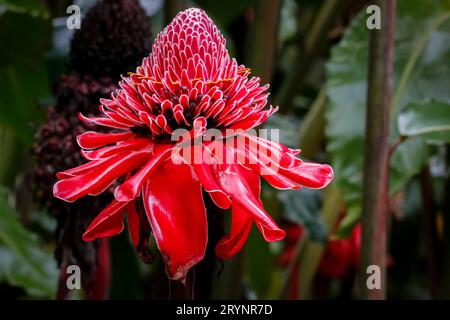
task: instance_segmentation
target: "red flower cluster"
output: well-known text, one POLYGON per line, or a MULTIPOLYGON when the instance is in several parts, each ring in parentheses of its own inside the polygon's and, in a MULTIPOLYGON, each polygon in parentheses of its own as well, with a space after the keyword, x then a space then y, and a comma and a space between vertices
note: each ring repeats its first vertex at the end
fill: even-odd
MULTIPOLYGON (((351 270, 355 270, 359 269, 361 244, 361 225, 357 224, 353 229, 351 233, 347 238, 341 239, 331 239, 327 242, 326 247, 320 262, 318 269, 318 275, 327 278, 343 279, 351 270)), ((295 246, 304 233, 302 226, 297 224, 289 224, 286 228, 286 245, 280 257, 280 263, 286 266, 293 257, 295 246)))
POLYGON ((98 196, 122 176, 126 179, 115 189, 115 200, 96 217, 82 238, 87 241, 119 234, 124 228, 123 218, 126 211, 131 238, 136 247, 140 243, 143 221, 139 212, 144 210, 159 249, 164 257, 168 276, 173 279, 183 279, 190 268, 203 258, 207 242, 207 218, 201 189, 207 192, 217 206, 226 209, 232 207, 231 233, 217 244, 216 255, 225 259, 235 255, 245 243, 252 225, 256 224, 267 242, 281 240, 285 234, 264 210, 260 198, 260 174, 275 188, 322 188, 330 182, 333 176, 332 169, 326 165, 306 163, 295 157, 299 151, 244 132, 263 123, 277 108, 266 108, 268 86, 261 86, 259 77, 249 77, 250 71, 229 57, 223 37, 209 17, 200 9, 189 9, 180 13, 157 37, 151 54, 136 71, 123 79, 118 90, 112 94, 110 99, 102 99, 100 109, 104 116, 89 118, 80 115, 81 120, 109 128, 108 133, 86 132, 77 137, 83 156, 91 162, 56 174, 59 179, 53 190, 55 197, 71 202, 87 195, 98 196), (201 150, 202 161, 191 161, 184 154, 192 150, 201 150), (210 128, 223 133, 223 139, 204 139, 210 128), (172 137, 178 129, 184 129, 184 145, 172 137), (234 130, 233 138, 243 138, 229 144, 230 130, 234 130), (217 156, 220 152, 227 160, 217 156))
POLYGON ((353 229, 351 233, 347 238, 341 239, 334 239, 330 240, 321 261, 318 272, 322 277, 331 278, 343 279, 350 271, 359 269, 360 260, 361 240, 361 224, 357 224, 353 229))
MULTIPOLYGON (((353 229, 351 233, 347 238, 341 239, 331 239, 326 243, 326 247, 320 261, 316 275, 322 279, 338 279, 342 280, 347 276, 351 275, 359 269, 362 231, 361 224, 357 224, 353 229)), ((286 232, 285 246, 278 260, 282 266, 287 266, 294 257, 295 249, 297 243, 304 233, 304 227, 298 224, 288 223, 285 228, 286 232)), ((292 281, 289 290, 289 299, 298 299, 298 269, 303 267, 301 261, 297 261, 291 276, 292 281)), ((338 226, 343 216, 337 223, 336 227, 338 226)))

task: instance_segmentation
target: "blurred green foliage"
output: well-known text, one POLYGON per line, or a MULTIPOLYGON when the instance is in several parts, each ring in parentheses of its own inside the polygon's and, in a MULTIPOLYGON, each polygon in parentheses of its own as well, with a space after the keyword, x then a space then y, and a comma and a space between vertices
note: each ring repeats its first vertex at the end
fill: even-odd
MULTIPOLYGON (((329 103, 326 113, 327 123, 326 127, 327 147, 335 173, 335 182, 343 192, 347 206, 348 213, 341 227, 341 235, 346 236, 361 216, 363 150, 364 146, 368 47, 368 31, 365 27, 366 15, 364 11, 352 23, 341 42, 333 48, 331 57, 327 64, 327 92, 329 103)), ((407 104, 429 98, 444 100, 450 100, 448 70, 448 62, 450 58, 450 26, 449 13, 444 10, 439 1, 427 1, 414 0, 406 2, 398 1, 394 56, 394 93, 391 138, 393 143, 400 137, 396 130, 397 116, 396 111, 401 109, 407 104)), ((391 193, 395 193, 404 189, 406 185, 423 167, 428 159, 428 147, 423 139, 413 139, 404 141, 396 150, 391 160, 391 193)))
POLYGON ((44 62, 45 54, 50 44, 51 28, 51 20, 48 12, 41 2, 36 0, 30 1, 9 1, 1 0, 0 7, 4 10, 0 15, 0 38, 3 44, 0 54, 0 107, 0 126, 6 126, 14 130, 17 136, 21 138, 24 143, 31 144, 33 137, 33 131, 30 125, 31 122, 37 122, 42 119, 37 106, 38 101, 49 96, 50 92, 47 71, 44 62))
POLYGON ((450 103, 446 102, 442 102, 431 100, 407 104, 398 117, 398 130, 401 135, 407 137, 420 137, 430 142, 439 143, 450 143, 450 103))
POLYGON ((0 186, 0 281, 5 281, 10 284, 24 289, 26 293, 32 296, 44 298, 51 298, 55 296, 58 276, 58 271, 50 248, 43 248, 37 235, 32 233, 21 225, 17 214, 11 207, 8 202, 9 194, 8 190, 0 186))

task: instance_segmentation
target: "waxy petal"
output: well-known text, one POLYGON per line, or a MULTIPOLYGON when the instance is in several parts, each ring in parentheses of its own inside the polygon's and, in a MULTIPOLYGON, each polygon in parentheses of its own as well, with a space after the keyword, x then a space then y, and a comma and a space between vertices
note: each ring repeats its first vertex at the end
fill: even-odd
POLYGON ((170 156, 173 146, 171 145, 159 145, 155 146, 153 154, 151 159, 134 175, 130 178, 126 180, 123 184, 116 188, 114 195, 116 200, 121 201, 129 201, 134 199, 138 197, 147 177, 164 161, 170 156))
POLYGON ((246 212, 248 211, 238 203, 234 203, 232 209, 232 218, 230 235, 227 236, 220 240, 216 246, 215 251, 217 256, 222 259, 228 259, 232 257, 238 253, 242 248, 247 240, 249 233, 250 233, 253 222, 250 215, 246 212))
MULTIPOLYGON (((269 242, 276 241, 283 239, 285 235, 285 232, 279 228, 277 224, 263 208, 259 197, 260 191, 260 179, 258 174, 237 164, 225 164, 220 175, 220 179, 222 187, 227 193, 231 195, 233 206, 235 202, 242 206, 257 224, 264 236, 265 240, 269 242)), ((234 153, 235 151, 230 148, 227 148, 227 153, 234 153)))
POLYGON ((176 280, 184 280, 188 271, 196 264, 203 259, 207 242, 207 221, 200 183, 196 180, 190 167, 180 160, 181 164, 175 164, 170 160, 166 160, 148 179, 143 188, 143 194, 144 206, 159 249, 163 256, 166 264, 166 271, 169 278, 176 280))
POLYGON ((98 165, 86 173, 85 173, 59 181, 54 185, 53 190, 54 196, 68 202, 72 202, 86 195, 96 195, 102 192, 107 188, 119 177, 142 165, 150 157, 150 153, 141 151, 128 154, 119 154, 106 159, 98 163, 98 165))
POLYGON ((107 207, 92 221, 87 230, 83 235, 83 241, 92 241, 98 238, 107 237, 113 236, 121 233, 124 227, 123 218, 124 209, 128 203, 126 202, 120 202, 113 200, 113 202, 107 207))
POLYGON ((145 149, 154 144, 153 142, 148 139, 144 138, 134 138, 136 139, 131 139, 127 141, 111 146, 89 151, 81 150, 81 153, 85 159, 90 160, 98 160, 107 158, 118 154, 124 152, 128 152, 139 151, 145 149))
POLYGON ((284 169, 280 170, 280 174, 281 174, 292 180, 299 184, 308 188, 318 189, 326 187, 333 179, 333 172, 332 168, 328 165, 312 163, 304 163, 300 166, 295 168, 289 169, 284 169))
POLYGON ((198 151, 202 157, 198 162, 194 161, 191 165, 194 170, 196 175, 203 187, 209 194, 214 203, 220 208, 224 209, 228 209, 231 205, 231 201, 229 195, 223 190, 219 184, 219 178, 217 174, 217 163, 211 162, 214 158, 206 147, 202 143, 202 145, 194 146, 193 151, 195 155, 195 147, 199 148, 200 151, 198 151), (207 160, 205 156, 209 156, 207 160))
POLYGON ((135 201, 130 201, 126 208, 127 212, 127 214, 128 230, 133 244, 135 248, 139 246, 140 240, 140 225, 139 216, 136 210, 136 205, 135 201))
POLYGON ((131 131, 127 131, 120 133, 108 133, 104 134, 91 131, 89 131, 82 134, 77 137, 77 141, 80 147, 86 149, 93 149, 105 146, 106 145, 119 142, 124 141, 134 135, 131 131))

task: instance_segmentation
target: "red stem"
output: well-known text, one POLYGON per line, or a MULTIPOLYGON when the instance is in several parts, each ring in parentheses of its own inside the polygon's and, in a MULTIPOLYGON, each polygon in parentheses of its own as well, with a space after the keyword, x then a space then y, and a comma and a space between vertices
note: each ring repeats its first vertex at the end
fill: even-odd
POLYGON ((394 38, 395 14, 395 0, 377 0, 372 3, 378 5, 381 12, 381 29, 370 30, 368 86, 366 126, 363 203, 362 234, 361 265, 361 297, 367 299, 384 299, 386 290, 386 262, 387 240, 388 204, 389 142, 389 126, 391 103, 394 38), (366 282, 368 278, 367 269, 370 265, 377 265, 381 272, 381 289, 369 289, 366 282))

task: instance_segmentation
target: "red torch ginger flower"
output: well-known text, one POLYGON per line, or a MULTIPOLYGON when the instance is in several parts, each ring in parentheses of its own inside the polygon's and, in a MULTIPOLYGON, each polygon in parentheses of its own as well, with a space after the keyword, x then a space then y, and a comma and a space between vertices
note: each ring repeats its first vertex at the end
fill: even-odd
POLYGON ((251 135, 246 131, 261 124, 277 110, 271 106, 265 110, 268 86, 261 86, 259 77, 249 77, 251 71, 229 57, 223 36, 208 16, 200 9, 188 9, 178 14, 171 23, 158 35, 150 55, 136 71, 123 78, 119 89, 111 95, 111 99, 102 99, 100 110, 105 116, 90 118, 80 115, 81 120, 111 129, 105 133, 89 131, 79 135, 78 140, 82 154, 90 162, 57 174, 59 180, 52 189, 56 197, 71 202, 87 195, 97 196, 121 177, 126 179, 115 189, 115 200, 95 218, 83 236, 84 241, 116 235, 124 229, 123 217, 127 214, 130 235, 135 246, 142 242, 140 212, 145 212, 158 247, 164 258, 168 276, 172 279, 184 279, 190 268, 203 259, 207 242, 207 218, 202 192, 206 191, 218 207, 225 209, 232 207, 232 224, 230 233, 216 245, 216 254, 222 259, 230 258, 242 248, 254 222, 268 242, 281 240, 286 234, 264 210, 260 198, 260 174, 275 188, 294 189, 302 187, 322 188, 331 181, 333 174, 330 166, 303 162, 294 156, 300 151, 290 149, 275 142, 251 135), (223 138, 205 139, 211 129, 223 133, 223 138), (191 160, 189 151, 201 151, 202 161, 191 160), (173 136, 183 128, 182 144, 173 136))

